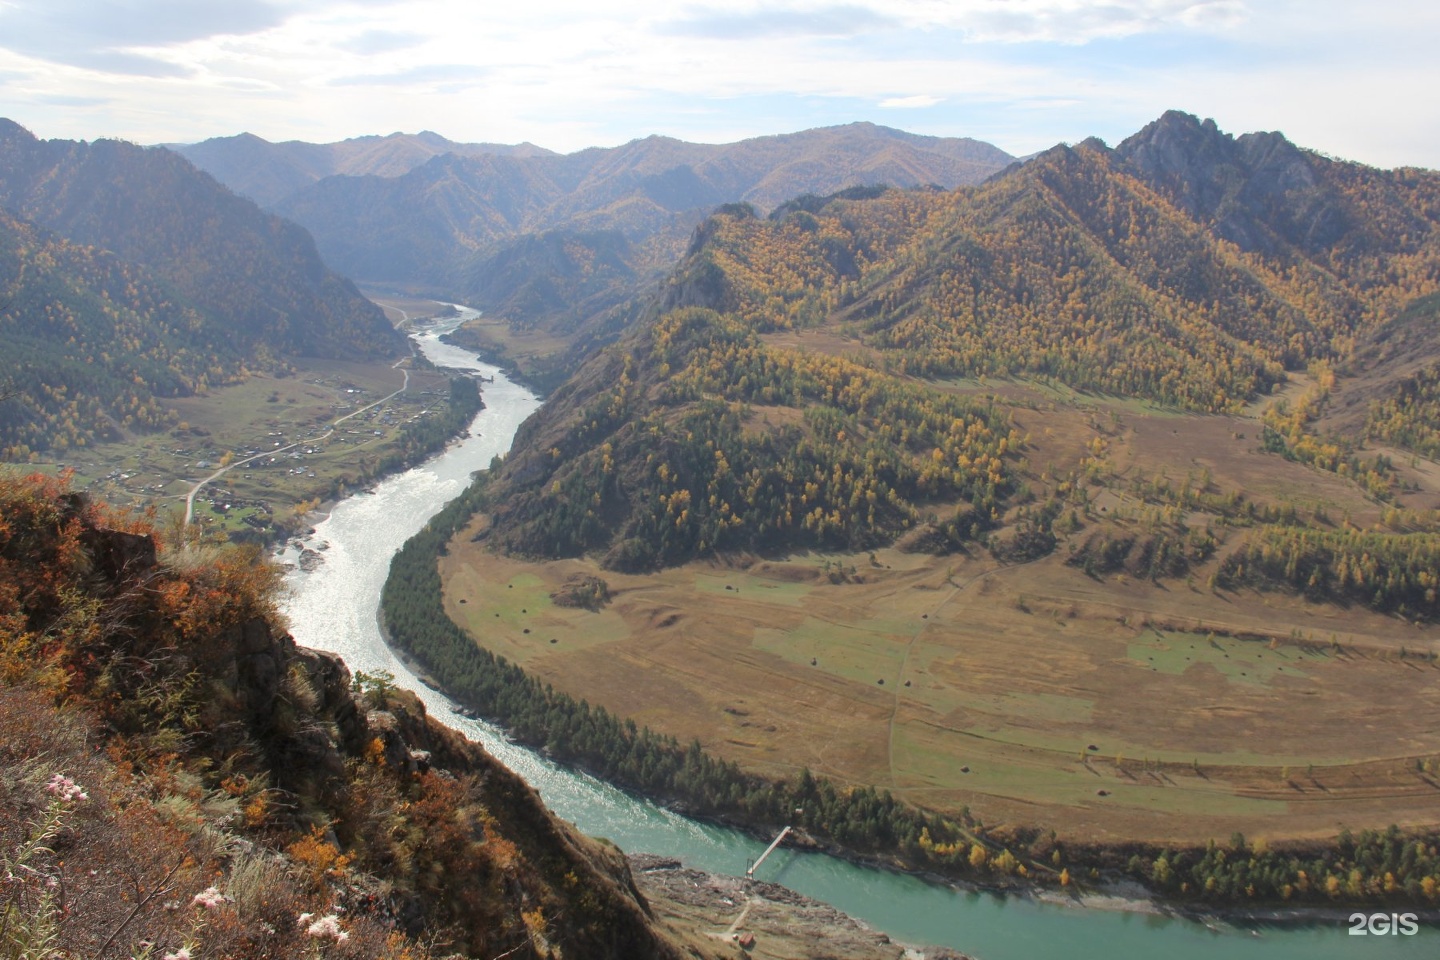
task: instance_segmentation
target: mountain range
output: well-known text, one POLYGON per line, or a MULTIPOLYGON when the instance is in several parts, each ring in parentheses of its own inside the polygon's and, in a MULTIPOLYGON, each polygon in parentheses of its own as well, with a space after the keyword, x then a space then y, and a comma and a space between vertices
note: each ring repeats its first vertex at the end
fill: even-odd
POLYGON ((597 552, 622 569, 670 563, 714 552, 807 544, 855 549, 887 541, 939 509, 982 519, 960 525, 973 534, 1008 492, 1003 418, 979 410, 945 412, 955 401, 926 387, 931 379, 1020 376, 1202 412, 1235 412, 1313 363, 1343 364, 1410 304, 1440 288, 1440 174, 1420 170, 1381 171, 1303 151, 1278 134, 1228 135, 1192 116, 1172 111, 1113 149, 1097 141, 1054 148, 978 186, 948 192, 894 190, 785 203, 764 219, 748 208, 727 208, 704 223, 647 314, 616 347, 594 356, 521 433, 499 480, 489 538, 522 555, 567 556, 597 552), (782 431, 758 433, 748 425, 757 406, 781 408, 782 431), (948 416, 982 425, 963 447, 937 426, 948 416), (948 469, 927 468, 933 450, 948 469))
POLYGON ((273 143, 248 133, 189 144, 165 144, 240 195, 249 198, 263 207, 271 206, 321 179, 334 175, 398 177, 438 155, 477 156, 488 155, 525 157, 553 155, 551 151, 526 143, 516 145, 456 143, 428 130, 415 134, 394 133, 386 136, 364 136, 333 143, 319 144, 297 141, 273 143))
POLYGON ((683 250, 689 232, 717 204, 745 201, 766 210, 797 195, 868 185, 955 187, 978 182, 1014 161, 1003 151, 973 139, 918 136, 864 122, 719 145, 698 144, 654 136, 613 148, 593 148, 562 156, 522 145, 507 152, 484 144, 424 156, 443 144, 426 136, 327 145, 266 144, 254 137, 227 138, 176 149, 239 192, 253 191, 256 172, 276 170, 302 151, 318 157, 372 151, 330 176, 311 181, 295 172, 287 182, 308 181, 284 197, 270 190, 269 208, 311 230, 327 263, 362 281, 463 300, 519 330, 567 340, 594 336, 597 326, 610 338, 628 316, 623 306, 643 280, 657 280, 683 250))
MULTIPOLYGON (((1190 603, 1163 631, 1198 638, 1219 602, 1227 624, 1246 615, 1242 591, 1280 591, 1418 629, 1440 618, 1435 575, 1440 516, 1387 450, 1434 457, 1440 440, 1440 173, 1378 170, 1321 156, 1271 132, 1231 136, 1209 121, 1171 111, 1114 147, 1097 140, 1057 146, 1019 164, 990 147, 857 125, 715 147, 658 138, 561 157, 533 147, 458 146, 428 134, 276 146, 245 136, 184 148, 298 220, 300 227, 233 194, 172 150, 42 140, 0 121, 0 315, 5 459, 164 422, 155 398, 227 383, 300 354, 388 359, 404 342, 320 254, 370 280, 443 293, 501 312, 511 331, 550 338, 576 368, 517 434, 510 454, 451 509, 455 540, 432 525, 415 542, 436 611, 451 589, 431 560, 456 548, 594 566, 572 592, 610 597, 600 571, 635 576, 704 559, 707 577, 823 551, 778 573, 828 592, 808 613, 871 576, 892 597, 975 587, 971 609, 945 612, 952 632, 993 608, 1035 625, 1015 635, 1060 646, 1084 628, 1104 635, 1098 662, 1023 655, 1067 685, 1133 667, 1120 704, 1068 685, 1061 714, 1026 716, 1077 779, 1101 776, 1100 744, 1115 752, 1105 785, 1061 798, 1093 824, 1111 792, 1201 778, 1204 803, 1245 767, 1221 731, 1201 730, 1203 749, 1129 754, 1090 731, 1155 706, 1147 690, 1193 682, 1200 727, 1256 718, 1297 688, 1289 674, 1266 689, 1193 664, 1163 675, 1124 644, 1162 626, 1129 605, 1190 603), (1036 603, 1024 567, 1011 604, 989 575, 1048 560, 1047 576, 1088 593, 1036 603), (1212 477, 1180 428, 1227 446, 1229 480, 1212 477), (1252 494, 1233 478, 1284 476, 1282 494, 1252 494), (1123 472, 1105 453, 1124 440, 1134 454, 1123 472), (1159 438, 1155 478, 1135 466, 1159 438)), ((0 750, 13 765, 62 758, 127 797, 127 864, 166 884, 145 829, 199 852, 171 873, 193 887, 245 865, 257 955, 305 950, 294 916, 340 903, 365 955, 422 946, 385 937, 439 931, 476 955, 677 956, 613 851, 558 824, 518 780, 433 725, 383 677, 348 678, 337 660, 296 650, 279 628, 266 568, 198 544, 160 551, 143 523, 120 530, 62 483, 0 477, 0 597, 0 672, 30 686, 0 692, 0 750), (102 755, 52 707, 62 694, 118 740, 102 755)), ((1399 843, 1364 876, 1339 856, 1303 862, 1287 853, 1205 857, 1220 899, 1333 901, 1435 889, 1432 836, 1399 843)), ((912 665, 925 689, 865 661, 824 709, 851 715, 874 703, 889 745, 905 691, 951 697, 936 676, 973 675, 988 687, 940 719, 958 725, 1021 670, 1020 642, 998 631, 912 665), (1000 649, 997 670, 972 669, 987 642, 1000 649)), ((1061 852, 1025 821, 994 850, 939 833, 913 829, 913 862, 991 878, 987 861, 1061 865, 1061 852)), ((1350 658, 1297 629, 1290 638, 1314 681, 1392 667, 1421 690, 1435 659, 1399 646, 1350 658)), ((1432 729, 1417 727, 1397 773, 1424 810, 1406 825, 1432 829, 1432 729)), ((534 707, 532 740, 585 763, 597 726, 534 707)), ((470 673, 486 683, 530 682, 554 706, 550 679, 526 671, 570 654, 557 631, 530 659, 470 673)), ((1241 788, 1284 808, 1317 779, 1263 765, 1241 788)), ((1106 867, 1194 898, 1158 847, 1106 867)), ((841 615, 789 666, 818 678, 859 646, 832 645, 841 615)), ((880 780, 836 757, 829 797, 867 804, 880 780)), ((876 624, 885 640, 940 626, 940 598, 876 624)), ((1235 631, 1201 644, 1225 659, 1244 641, 1247 669, 1282 646, 1282 632, 1253 644, 1235 631)), ((686 799, 703 813, 740 810, 739 779, 686 799)), ((763 709, 800 713, 790 702, 714 709, 760 739, 763 709)), ((700 739, 673 750, 671 773, 701 769, 700 739)), ((626 692, 654 657, 615 657, 605 637, 626 692)), ((441 614, 433 619, 471 660, 478 640, 441 614)), ((699 617, 654 644, 706 643, 699 617)), ((4 786, 38 812, 46 801, 38 782, 4 786)), ((420 610, 419 577, 386 588, 420 610)), ((178 945, 183 924, 160 916, 156 935, 178 945)), ((988 770, 948 794, 983 797, 988 770)), ((102 844, 75 851, 101 866, 113 849, 102 844)), ((633 789, 654 787, 632 750, 633 789)), ((663 632, 689 611, 647 617, 663 632)), ((120 899, 95 896, 121 922, 120 899)))
POLYGON ((327 268, 305 230, 241 199, 173 152, 114 141, 41 141, 13 122, 0 120, 0 206, 8 212, 0 222, 5 258, 1 320, 12 349, 0 370, 19 395, 8 402, 0 447, 61 447, 155 421, 152 395, 175 396, 238 379, 249 369, 273 368, 296 355, 375 359, 403 355, 404 340, 351 282, 327 268))

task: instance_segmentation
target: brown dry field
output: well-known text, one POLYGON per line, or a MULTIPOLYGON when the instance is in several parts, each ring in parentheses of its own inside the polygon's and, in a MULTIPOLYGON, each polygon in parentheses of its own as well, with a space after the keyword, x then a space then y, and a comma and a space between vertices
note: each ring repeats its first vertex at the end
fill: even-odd
MULTIPOLYGON (((1331 836, 1339 829, 1440 823, 1440 780, 1416 769, 1416 761, 1440 757, 1440 667, 1421 656, 1440 649, 1440 629, 1274 593, 1212 593, 1204 587, 1216 559, 1185 581, 1147 582, 1117 574, 1094 580, 1065 563, 1069 544, 1039 562, 1003 567, 984 553, 938 558, 889 550, 850 556, 812 554, 696 563, 650 575, 617 575, 585 560, 528 563, 494 555, 471 541, 484 516, 456 537, 442 563, 447 611, 480 642, 561 689, 736 761, 754 772, 784 777, 804 767, 842 783, 879 785, 926 807, 954 811, 967 806, 988 825, 1039 825, 1076 839, 1198 842, 1239 832, 1268 839, 1331 836), (556 607, 549 595, 582 573, 604 577, 614 599, 599 613, 556 607), (836 584, 827 570, 848 571, 836 584)), ((1258 451, 1258 423, 1246 417, 1197 417, 1144 411, 1138 404, 1055 397, 1028 387, 975 386, 1026 403, 1014 416, 1029 435, 1029 480, 1039 493, 1049 476, 1073 469, 1098 435, 1112 480, 1091 492, 1095 514, 1072 542, 1144 507, 1123 493, 1131 476, 1209 471, 1216 488, 1264 502, 1319 506, 1362 525, 1377 521, 1379 509, 1348 482, 1258 451)), ((1231 531, 1219 555, 1243 541, 1244 531, 1231 531)))
POLYGON ((428 318, 433 316, 446 307, 444 303, 427 298, 375 293, 367 294, 367 298, 382 309, 388 320, 397 326, 403 322, 428 318))
POLYGON ((561 352, 569 345, 568 341, 539 330, 513 328, 507 319, 483 316, 466 322, 457 332, 470 338, 480 348, 501 352, 509 359, 524 366, 531 361, 547 358, 561 352))

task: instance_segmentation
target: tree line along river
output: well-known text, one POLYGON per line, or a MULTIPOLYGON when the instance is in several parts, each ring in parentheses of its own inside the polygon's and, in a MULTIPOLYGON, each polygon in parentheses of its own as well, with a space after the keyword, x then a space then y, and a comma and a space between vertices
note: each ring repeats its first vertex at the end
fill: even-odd
MULTIPOLYGON (((738 831, 693 821, 549 761, 507 740, 499 728, 454 714, 450 700, 420 683, 386 646, 376 619, 379 598, 392 554, 468 484, 472 473, 507 451, 517 427, 541 405, 535 396, 468 351, 441 342, 438 336, 475 312, 464 310, 460 318, 421 332, 413 340, 436 365, 494 377, 482 388, 485 407, 472 424, 471 435, 425 463, 340 502, 316 528, 310 543, 325 546, 321 565, 289 572, 285 610, 298 643, 342 655, 352 671, 390 671, 398 684, 416 692, 434 717, 476 740, 530 783, 558 815, 590 835, 607 837, 627 851, 661 854, 714 873, 741 875, 767 844, 738 831)), ((1423 926, 1415 935, 1355 935, 1343 918, 1305 923, 1234 925, 1137 912, 1063 906, 1022 896, 971 892, 890 871, 865 867, 822 854, 778 849, 756 875, 831 904, 905 943, 947 945, 983 960, 1034 960, 1062 956, 1071 960, 1165 957, 1169 960, 1206 960, 1224 954, 1228 960, 1327 960, 1331 958, 1434 958, 1440 955, 1440 930, 1423 926)))

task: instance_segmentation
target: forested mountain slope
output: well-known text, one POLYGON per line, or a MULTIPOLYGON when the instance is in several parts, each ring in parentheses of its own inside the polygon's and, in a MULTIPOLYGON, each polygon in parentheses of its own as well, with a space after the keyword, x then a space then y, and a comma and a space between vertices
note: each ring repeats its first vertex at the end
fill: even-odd
POLYGON ((1006 458, 1020 446, 1001 412, 926 389, 923 378, 1025 375, 1198 412, 1234 412, 1312 361, 1343 361, 1358 339, 1440 284, 1440 174, 1377 170, 1307 154, 1273 133, 1232 138, 1192 117, 1172 112, 1112 151, 1096 141, 1054 149, 979 186, 957 190, 861 191, 829 199, 801 198, 763 219, 744 205, 726 208, 702 225, 643 328, 581 372, 524 432, 502 475, 490 536, 513 551, 551 556, 600 550, 611 566, 642 567, 725 549, 846 542, 851 549, 888 539, 926 515, 938 515, 950 537, 962 540, 984 530, 1008 488, 1006 458), (758 426, 773 407, 778 429, 758 426))
POLYGON ((130 429, 143 431, 164 425, 167 417, 154 398, 189 394, 209 384, 219 385, 244 374, 246 358, 237 345, 207 333, 201 313, 178 302, 170 289, 136 266, 93 247, 71 243, 0 210, 0 326, 6 353, 0 364, 6 398, 0 402, 0 459, 23 460, 34 450, 71 448, 130 429))
POLYGON ((297 353, 348 358, 395 356, 403 349, 403 341, 373 304, 361 297, 350 282, 326 268, 305 230, 258 209, 252 202, 237 197, 174 153, 116 141, 40 141, 11 121, 0 122, 0 205, 76 243, 99 247, 147 269, 203 315, 217 335, 225 335, 239 349, 278 356, 297 353))
POLYGON ((246 372, 280 369, 295 355, 373 360, 402 354, 405 343, 379 310, 321 262, 307 233, 237 197, 174 154, 118 142, 39 141, 14 123, 0 121, 0 316, 8 347, 0 361, 0 382, 9 396, 0 406, 0 457, 20 460, 41 449, 62 450, 161 426, 165 419, 153 398, 184 396, 245 377, 246 372))

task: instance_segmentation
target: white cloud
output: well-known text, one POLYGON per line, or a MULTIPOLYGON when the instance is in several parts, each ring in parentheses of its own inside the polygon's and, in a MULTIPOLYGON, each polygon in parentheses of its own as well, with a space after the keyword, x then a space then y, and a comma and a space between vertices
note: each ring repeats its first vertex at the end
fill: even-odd
POLYGON ((926 95, 917 95, 913 96, 889 98, 880 101, 877 106, 888 109, 913 109, 930 107, 943 102, 943 98, 926 95))
POLYGON ((561 150, 615 143, 656 132, 712 141, 861 119, 885 120, 899 109, 925 133, 978 136, 1018 154, 1095 134, 1117 140, 1172 107, 1213 114, 1225 129, 1279 128, 1303 144, 1377 163, 1440 165, 1440 100, 1404 93, 1437 87, 1429 39, 1440 33, 1440 12, 1402 0, 1362 8, 1333 0, 950 0, 705 0, 662 7, 642 0, 548 0, 503 4, 450 0, 236 0, 154 24, 166 11, 213 6, 187 0, 15 0, 0 3, 0 111, 50 136, 122 135, 142 142, 192 140, 249 130, 271 139, 329 140, 379 131, 433 129, 455 140, 530 141, 561 150), (136 11, 134 23, 117 19, 121 7, 136 11))
POLYGON ((337 78, 329 82, 338 86, 366 86, 445 87, 452 90, 475 85, 491 75, 491 71, 483 66, 471 64, 441 63, 428 63, 388 73, 349 75, 337 78))
POLYGON ((283 12, 265 0, 227 0, 223 3, 196 3, 183 0, 12 0, 0 6, 0 47, 33 58, 94 69, 102 72, 146 76, 165 76, 174 73, 171 64, 134 52, 135 48, 173 44, 221 34, 256 32, 283 22, 283 12))
POLYGON ((805 9, 761 9, 737 12, 729 9, 693 13, 657 23, 656 32, 666 35, 689 36, 729 40, 742 40, 768 37, 831 36, 849 36, 897 26, 896 20, 865 7, 852 5, 837 5, 805 9))
POLYGON ((1245 20, 1247 0, 1068 0, 900 0, 885 6, 901 11, 896 15, 911 27, 926 29, 940 27, 963 31, 971 42, 1048 42, 1079 44, 1176 28, 1229 28, 1245 20))
POLYGON ((1181 12, 1179 16, 1180 21, 1189 26, 1226 29, 1240 26, 1249 19, 1249 12, 1245 4, 1239 0, 1208 0, 1208 2, 1195 3, 1181 12))

